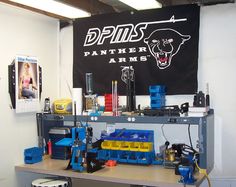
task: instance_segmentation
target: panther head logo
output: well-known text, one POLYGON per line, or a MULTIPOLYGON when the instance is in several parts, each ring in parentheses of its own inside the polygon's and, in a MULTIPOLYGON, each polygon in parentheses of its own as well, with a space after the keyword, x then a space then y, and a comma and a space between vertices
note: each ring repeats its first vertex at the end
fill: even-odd
POLYGON ((165 29, 159 29, 152 32, 149 37, 144 39, 144 41, 148 46, 150 52, 155 59, 156 59, 157 65, 160 69, 164 69, 170 66, 173 56, 177 54, 180 48, 185 42, 191 38, 191 36, 189 35, 183 35, 178 32, 178 31, 171 29, 167 28, 165 29))

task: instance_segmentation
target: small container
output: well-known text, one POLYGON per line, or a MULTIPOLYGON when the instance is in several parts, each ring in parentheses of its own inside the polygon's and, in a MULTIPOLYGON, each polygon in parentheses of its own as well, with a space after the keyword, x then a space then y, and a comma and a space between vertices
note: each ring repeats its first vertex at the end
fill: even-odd
POLYGON ((130 151, 139 151, 139 147, 140 143, 138 142, 131 142, 130 145, 130 151))
POLYGON ((153 147, 152 143, 150 142, 141 142, 140 144, 139 151, 144 152, 151 152, 153 147))
POLYGON ((112 141, 111 144, 111 148, 109 149, 115 150, 119 150, 120 148, 120 143, 122 142, 116 141, 112 141))
POLYGON ((111 141, 106 141, 102 142, 101 146, 103 150, 104 149, 110 149, 111 147, 111 141))
POLYGON ((24 162, 27 164, 32 164, 42 161, 43 151, 43 149, 38 147, 34 147, 26 149, 24 151, 24 162))
POLYGON ((126 151, 130 149, 130 142, 122 141, 124 142, 121 142, 120 146, 120 150, 126 150, 126 151))
POLYGON ((47 149, 48 155, 50 155, 51 157, 52 153, 52 143, 50 138, 47 144, 47 149))

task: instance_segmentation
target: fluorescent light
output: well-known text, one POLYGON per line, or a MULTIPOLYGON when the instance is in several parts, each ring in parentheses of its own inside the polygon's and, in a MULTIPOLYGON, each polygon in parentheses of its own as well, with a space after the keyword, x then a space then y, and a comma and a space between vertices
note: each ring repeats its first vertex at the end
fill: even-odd
POLYGON ((91 14, 87 12, 77 8, 61 3, 57 1, 51 0, 10 0, 10 1, 25 5, 31 7, 42 10, 48 12, 65 17, 74 19, 72 18, 86 17, 91 16, 91 14))
POLYGON ((155 0, 118 0, 121 1, 123 3, 128 5, 128 6, 132 7, 137 10, 149 9, 160 8, 162 7, 162 4, 155 0))

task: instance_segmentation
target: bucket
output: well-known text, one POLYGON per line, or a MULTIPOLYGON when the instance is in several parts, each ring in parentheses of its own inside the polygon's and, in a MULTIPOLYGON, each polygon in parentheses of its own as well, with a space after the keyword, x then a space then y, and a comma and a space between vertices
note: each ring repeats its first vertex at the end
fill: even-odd
POLYGON ((37 179, 33 181, 32 180, 32 184, 31 187, 69 187, 69 182, 65 180, 55 179, 46 178, 42 179, 37 179))

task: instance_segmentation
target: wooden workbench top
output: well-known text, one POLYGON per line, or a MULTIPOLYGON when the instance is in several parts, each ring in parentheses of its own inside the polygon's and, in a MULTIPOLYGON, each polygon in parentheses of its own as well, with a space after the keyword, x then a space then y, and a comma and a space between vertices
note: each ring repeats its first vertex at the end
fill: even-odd
MULTIPOLYGON (((166 169, 161 166, 152 166, 154 165, 147 166, 119 164, 114 167, 106 167, 100 170, 93 173, 89 173, 83 172, 82 173, 71 170, 65 170, 69 161, 52 159, 48 158, 39 163, 33 164, 26 164, 15 166, 15 171, 30 172, 44 174, 54 175, 75 178, 90 179, 92 180, 103 181, 119 183, 137 185, 153 186, 166 187, 179 187, 184 185, 178 182, 180 178, 180 176, 175 175, 173 169, 166 169)), ((200 174, 197 174, 197 180, 195 184, 189 186, 199 186, 202 182, 204 180, 204 176, 200 174)))

